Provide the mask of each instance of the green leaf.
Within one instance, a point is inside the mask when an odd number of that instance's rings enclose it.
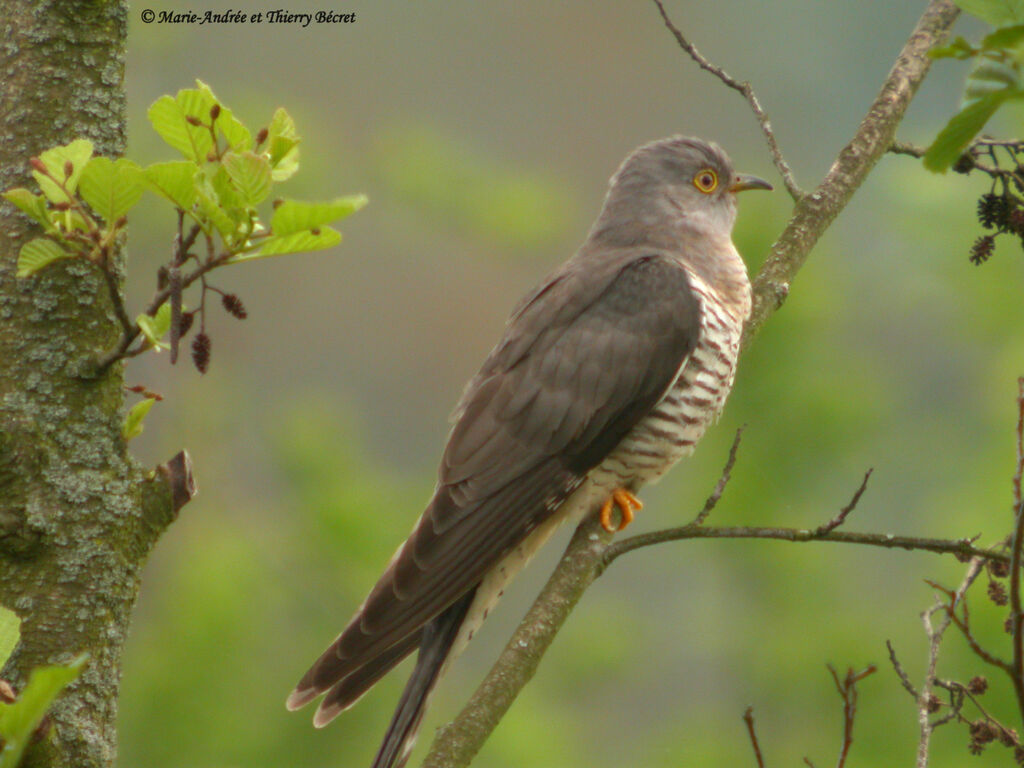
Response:
[[[49,175],[34,169],[32,174],[44,195],[51,201],[57,203],[71,201],[68,193],[74,194],[81,174],[93,152],[93,144],[85,139],[77,139],[66,145],[55,147],[41,153],[39,157]],[[71,175],[66,175],[66,165],[71,162]],[[62,181],[68,192],[64,191],[54,179]]]
[[[143,171],[143,180],[150,189],[169,200],[182,210],[189,211],[192,207],[196,199],[195,178],[197,171],[196,165],[188,161],[173,161],[175,162],[156,163],[147,167]]]
[[[36,238],[23,245],[19,254],[17,266],[17,277],[28,277],[54,261],[75,256],[73,252],[67,251],[59,244],[52,240],[45,238]]]
[[[158,350],[169,348],[161,339],[169,332],[171,319],[171,308],[169,302],[164,302],[157,311],[155,316],[141,314],[136,317],[136,322],[145,338]]]
[[[0,703],[0,737],[3,741],[3,747],[0,751],[0,768],[16,768],[26,747],[53,701],[66,686],[78,677],[88,659],[88,654],[82,654],[65,666],[54,665],[34,668],[30,673],[28,683],[13,704]]]
[[[271,230],[275,236],[283,236],[306,230],[311,230],[344,218],[359,210],[367,204],[368,200],[364,194],[336,198],[331,201],[316,203],[286,200],[276,207],[271,218]]]
[[[225,180],[228,178],[223,166],[219,166],[213,180],[207,178],[205,174],[201,174],[197,177],[196,200],[200,212],[220,233],[224,240],[230,244],[238,228],[238,222],[227,213],[226,206],[238,211],[237,200],[229,199],[238,195],[229,186]]]
[[[209,111],[214,102],[204,98],[203,94],[191,89],[178,91],[176,98],[165,94],[150,106],[147,115],[154,129],[166,143],[179,151],[189,160],[200,165],[206,162],[208,156],[213,147],[213,140],[209,129],[203,125],[193,125],[188,122],[189,116],[209,124]]]
[[[20,638],[20,628],[21,620],[14,612],[0,605],[0,669],[4,666],[15,648]]]
[[[197,89],[203,96],[203,103],[218,104],[221,110],[214,125],[227,141],[229,148],[237,152],[251,150],[253,146],[252,136],[249,130],[234,116],[232,111],[219,100],[208,85],[202,81],[196,79]],[[207,108],[206,118],[202,120],[209,123],[209,108]]]
[[[1007,89],[1021,89],[1021,73],[1018,64],[1010,57],[1003,54],[987,54],[979,59],[967,78],[962,102],[962,106],[984,96]]]
[[[982,96],[968,104],[950,119],[928,149],[923,159],[924,166],[933,172],[945,172],[957,159],[967,145],[984,126],[1002,103],[1011,98],[1020,98],[1023,94],[1020,90],[1005,89]]]
[[[234,263],[290,253],[320,250],[332,247],[340,243],[342,238],[341,233],[331,227],[324,227],[314,232],[306,230],[282,236],[272,236],[263,241],[258,251],[240,254],[232,258],[229,262]]]
[[[990,33],[982,40],[981,48],[985,50],[1002,50],[1014,48],[1024,40],[1024,24],[1017,24],[1000,28]]]
[[[133,162],[124,158],[113,161],[105,157],[99,156],[91,159],[86,166],[80,180],[80,194],[93,210],[111,225],[126,214],[140,199],[144,190],[144,183],[141,169]]]
[[[222,162],[226,171],[245,204],[249,206],[255,205],[263,201],[269,193],[271,188],[271,167],[270,162],[266,156],[255,154],[249,150],[238,154],[230,152],[225,155]]]
[[[934,47],[928,51],[928,56],[933,59],[947,58],[964,59],[968,59],[978,54],[979,50],[975,48],[961,36],[957,36],[949,45]]]
[[[220,112],[214,124],[215,128],[226,140],[230,148],[236,151],[244,151],[252,148],[252,138],[250,133],[228,108],[221,103],[206,84],[197,80],[197,89],[181,89],[175,97],[163,96],[151,105],[148,115],[154,129],[168,144],[181,152],[187,158],[200,165],[206,162],[213,147],[213,139],[209,127],[212,119],[210,110],[217,104],[220,108]],[[202,125],[193,125],[187,120],[192,117]]]
[[[283,181],[291,177],[298,169],[299,152],[297,147],[300,141],[294,121],[284,108],[277,108],[268,127],[267,151],[272,169],[272,176],[274,181]]]
[[[994,27],[1001,27],[1013,24],[1024,23],[1024,0],[956,0],[956,4],[963,10],[985,21]]]
[[[122,427],[122,435],[125,441],[131,440],[141,434],[144,428],[143,421],[155,402],[156,398],[146,398],[133,406],[128,412]]]
[[[34,220],[43,225],[45,229],[52,231],[56,229],[51,219],[51,213],[46,204],[45,196],[35,194],[24,188],[15,188],[3,193],[3,197]]]

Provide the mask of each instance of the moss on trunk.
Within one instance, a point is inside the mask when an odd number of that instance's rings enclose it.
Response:
[[[129,458],[120,430],[124,394],[122,365],[114,365],[99,379],[82,378],[83,362],[116,343],[119,331],[99,268],[83,261],[63,260],[24,280],[14,277],[18,248],[39,232],[7,203],[0,206],[0,396],[0,602],[23,618],[22,640],[3,673],[19,690],[33,666],[66,662],[84,650],[92,657],[83,675],[65,692],[53,709],[53,727],[48,736],[27,754],[27,766],[112,766],[116,753],[115,723],[121,654],[139,584],[140,568],[161,527],[146,520],[154,505],[170,509],[170,493],[153,490],[162,480],[151,479]],[[28,158],[50,147],[82,136],[91,140],[100,154],[118,156],[125,145],[124,57],[127,31],[126,2],[0,1],[0,17],[10,32],[0,53],[0,189],[28,184]]]

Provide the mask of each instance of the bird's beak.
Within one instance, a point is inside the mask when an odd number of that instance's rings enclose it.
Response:
[[[735,193],[747,190],[757,189],[766,190],[773,190],[773,186],[768,182],[758,177],[752,175],[738,174],[735,178],[729,192]]]

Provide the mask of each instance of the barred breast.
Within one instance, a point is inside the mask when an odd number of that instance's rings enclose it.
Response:
[[[750,311],[749,283],[744,270],[738,292],[727,299],[713,289],[693,271],[689,271],[693,290],[702,304],[700,337],[696,347],[682,366],[674,384],[653,411],[626,436],[615,451],[591,474],[594,481],[607,488],[623,486],[634,488],[657,480],[679,459],[691,453],[696,443],[722,410],[733,383],[743,326]]]
[[[576,525],[606,499],[611,491],[621,487],[637,488],[658,479],[679,459],[692,452],[694,446],[723,408],[733,382],[743,326],[750,311],[750,289],[745,270],[737,254],[736,290],[732,302],[722,297],[694,272],[688,269],[692,288],[702,304],[700,341],[681,367],[674,384],[653,411],[628,434],[619,445],[579,486],[551,517],[539,526],[483,578],[454,643],[451,659],[461,652],[503,594],[505,587],[561,524]]]

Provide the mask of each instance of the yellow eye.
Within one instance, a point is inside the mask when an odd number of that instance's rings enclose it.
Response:
[[[693,183],[702,193],[711,193],[718,187],[718,177],[715,171],[709,168],[700,171],[693,179]]]

